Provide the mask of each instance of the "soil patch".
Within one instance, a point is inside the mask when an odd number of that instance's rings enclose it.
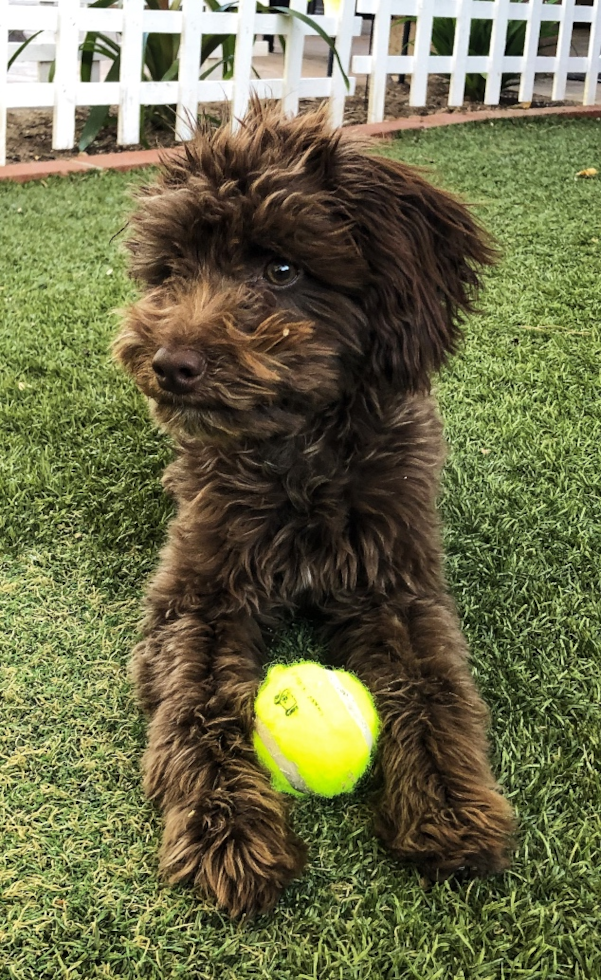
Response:
[[[6,163],[13,163],[66,159],[78,155],[77,144],[72,150],[60,151],[52,149],[52,109],[23,110],[9,110],[7,124],[7,148]],[[476,112],[491,108],[480,103],[467,101],[462,107],[452,109],[447,106],[449,82],[447,77],[440,76],[430,76],[427,105],[419,108],[409,106],[409,86],[406,82],[400,83],[393,78],[388,81],[384,115],[386,120],[444,112]],[[86,151],[88,155],[162,147],[177,146],[172,130],[147,125],[145,133],[145,142],[135,145],[121,146],[116,143],[117,131],[115,124],[104,128]],[[364,90],[346,100],[344,125],[360,124],[367,122],[367,92]],[[203,105],[203,109],[211,118],[222,119],[228,111],[228,103],[217,103]],[[82,108],[76,111],[76,142],[88,116],[88,109]],[[516,96],[511,93],[502,97],[500,108],[515,108],[518,104]],[[316,105],[316,100],[302,100],[301,111],[307,111]],[[532,104],[532,108],[566,104],[539,101]]]

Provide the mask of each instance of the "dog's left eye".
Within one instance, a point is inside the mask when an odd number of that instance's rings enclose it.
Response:
[[[299,269],[291,263],[284,260],[273,260],[265,267],[263,275],[272,285],[281,287],[290,285],[299,277]]]

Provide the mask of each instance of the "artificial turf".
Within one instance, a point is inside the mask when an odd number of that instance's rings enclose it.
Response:
[[[473,652],[473,669],[491,710],[494,766],[520,818],[519,848],[511,871],[488,880],[441,883],[424,892],[415,871],[397,866],[371,835],[367,793],[331,802],[309,799],[296,805],[295,824],[310,846],[310,867],[269,916],[233,924],[202,897],[158,883],[156,871],[160,818],[141,793],[138,769],[145,729],[134,703],[125,665],[136,633],[143,584],[155,561],[170,513],[158,481],[171,449],[150,425],[143,402],[106,354],[116,321],[111,311],[132,295],[115,235],[123,225],[130,187],[141,175],[94,174],[28,185],[0,185],[0,431],[1,555],[0,978],[198,978],[204,980],[331,980],[593,978],[601,977],[600,569],[601,525],[601,429],[599,340],[601,335],[601,182],[575,178],[576,171],[601,164],[601,121],[530,121],[483,123],[403,136],[382,151],[432,168],[433,178],[469,198],[504,250],[502,265],[488,275],[481,313],[469,320],[464,348],[437,383],[450,451],[442,497],[450,581]],[[302,625],[279,641],[289,656],[305,653],[313,638]]]

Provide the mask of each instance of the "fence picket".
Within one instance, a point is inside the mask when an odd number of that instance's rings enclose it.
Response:
[[[371,70],[369,87],[368,122],[374,122],[383,120],[388,76],[388,63],[392,9],[392,0],[380,0],[373,30],[371,52]]]
[[[7,110],[8,92],[8,71],[0,71],[0,166],[4,165],[6,161]],[[9,56],[8,35],[8,0],[0,0],[0,65],[7,65]]]
[[[519,102],[530,102],[533,96],[536,66],[536,59],[539,45],[542,16],[543,0],[529,0],[529,15],[526,25],[526,30],[522,63],[522,68],[518,98]]]
[[[418,0],[417,7],[417,17],[414,46],[414,68],[410,90],[409,105],[414,106],[420,106],[426,104],[428,81],[428,65],[430,54],[435,0]]]
[[[198,111],[198,87],[202,33],[203,5],[196,0],[184,0],[182,7],[182,25],[179,52],[178,93],[175,133],[177,140],[186,140],[191,137]]]
[[[256,14],[256,0],[238,0],[238,25],[234,63],[233,91],[231,113],[232,127],[236,128],[239,120],[244,116],[248,105],[251,90],[250,81],[252,66],[252,56],[254,40],[254,22]]]
[[[120,97],[118,121],[118,144],[138,143],[140,138],[141,81],[143,61],[143,20],[144,0],[123,0],[123,28],[121,42],[120,81]]]
[[[55,149],[67,150],[73,147],[75,140],[75,123],[76,87],[78,83],[79,59],[79,29],[78,20],[79,0],[76,8],[71,0],[59,0],[56,38],[54,88],[53,135],[52,144]]]
[[[492,28],[484,103],[490,105],[495,105],[499,103],[502,82],[503,62],[506,43],[510,0],[495,0],[494,18],[492,22]]]
[[[355,0],[338,0],[337,27],[336,25],[335,41],[339,59],[348,77],[351,56],[352,42],[355,31]],[[334,59],[330,88],[329,111],[329,116],[333,125],[343,125],[345,100],[347,93],[346,83],[338,61]],[[350,95],[354,92],[351,81]]]
[[[456,21],[450,85],[448,102],[449,106],[461,106],[464,102],[466,74],[466,60],[468,56],[470,34],[473,12],[471,0],[460,5]]]
[[[588,66],[585,79],[583,105],[594,105],[596,100],[598,77],[600,68],[601,46],[601,0],[595,0],[594,6],[592,14],[593,18],[591,24],[588,51]]]
[[[558,37],[554,79],[551,98],[555,101],[560,101],[564,99],[566,90],[568,67],[573,26],[575,0],[563,0],[561,7],[562,18],[561,18]]]
[[[295,18],[291,18],[288,27],[284,62],[283,83],[282,110],[284,114],[297,115],[299,102],[299,85],[302,74],[302,70],[305,39],[305,34],[302,22]],[[290,8],[307,15],[307,0],[290,0]]]

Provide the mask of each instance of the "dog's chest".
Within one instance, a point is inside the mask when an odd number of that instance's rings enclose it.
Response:
[[[298,456],[288,462],[269,460],[258,470],[254,470],[254,482],[246,481],[246,496],[234,506],[243,534],[238,534],[237,529],[228,534],[233,556],[239,560],[242,552],[252,555],[255,568],[263,567],[274,581],[280,581],[293,590],[315,586],[322,577],[318,570],[330,566],[332,554],[349,553],[352,518],[352,481],[334,459],[329,463]],[[235,491],[224,484],[223,491],[231,500]]]
[[[354,591],[361,585],[385,589],[391,564],[392,537],[388,529],[386,547],[382,546],[385,518],[370,505],[371,514],[362,509],[366,488],[360,476],[338,458],[316,460],[298,455],[291,460],[258,460],[249,455],[216,467],[192,502],[199,554],[210,554],[229,590],[245,596],[254,590],[277,601],[297,603],[301,598],[317,602],[331,592]]]
[[[438,539],[434,504],[440,458],[439,425],[431,410],[427,408],[381,436],[377,433],[361,443],[358,438],[349,447],[314,445],[301,451],[297,442],[258,452],[256,445],[229,451],[207,446],[197,455],[181,457],[171,470],[167,482],[184,506],[178,523],[201,569],[210,570],[211,583],[252,602],[253,594],[286,603],[320,602],[324,596],[363,589],[387,592],[402,567],[408,580],[430,561]]]

